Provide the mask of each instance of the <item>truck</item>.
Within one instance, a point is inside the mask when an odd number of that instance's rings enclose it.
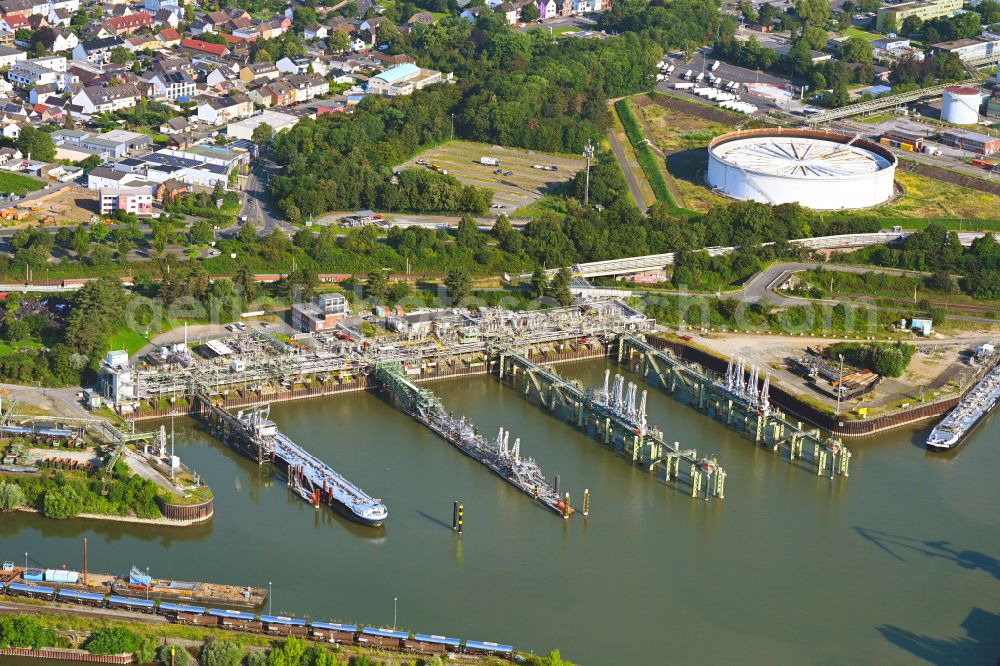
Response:
[[[672,86],[675,89],[681,90],[690,89],[694,87],[695,83],[685,82],[679,82],[677,83],[673,83]]]
[[[942,151],[938,148],[934,146],[924,144],[923,152],[926,154],[933,155],[941,155]]]
[[[690,79],[692,76],[692,71],[693,70],[689,69],[683,74],[682,78],[685,79]]]
[[[495,157],[482,156],[479,160],[480,164],[490,166],[500,166],[500,160]]]
[[[436,164],[430,164],[428,168],[439,173],[443,175],[448,175],[448,172],[440,166]]]
[[[714,72],[715,71],[720,67],[721,63],[719,60],[717,60],[711,65],[710,70]]]
[[[700,73],[695,77],[695,81],[699,83],[704,79],[704,73]]]

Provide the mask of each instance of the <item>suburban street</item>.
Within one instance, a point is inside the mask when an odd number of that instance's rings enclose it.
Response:
[[[268,235],[275,229],[280,229],[286,232],[294,233],[295,227],[282,220],[267,191],[267,185],[273,177],[279,174],[281,169],[271,158],[269,154],[263,151],[252,166],[243,195],[244,200],[240,215],[246,217],[248,222],[258,228],[259,235]]]

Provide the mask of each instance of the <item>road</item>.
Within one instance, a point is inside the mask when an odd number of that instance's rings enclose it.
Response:
[[[628,160],[613,128],[608,133],[608,137],[616,157],[623,171],[634,200],[644,214],[650,206],[643,195],[634,174],[633,169],[639,168],[637,164],[633,165]]]
[[[590,30],[597,24],[594,19],[584,16],[570,16],[568,17],[557,17],[548,19],[544,19],[541,23],[533,22],[519,25],[518,30],[524,32],[536,29],[548,29],[550,32],[556,28],[573,27],[583,30]]]
[[[282,219],[267,190],[267,185],[273,177],[279,174],[281,169],[273,160],[269,153],[262,152],[252,166],[247,181],[246,188],[243,193],[243,206],[240,214],[258,229],[258,234],[266,236],[276,229],[292,234],[298,229]],[[231,228],[221,232],[225,233],[236,229]]]

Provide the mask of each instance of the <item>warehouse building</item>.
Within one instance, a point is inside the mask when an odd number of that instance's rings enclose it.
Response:
[[[1000,138],[995,138],[979,133],[957,129],[951,129],[943,132],[941,142],[959,149],[983,155],[991,155],[1000,152]]]

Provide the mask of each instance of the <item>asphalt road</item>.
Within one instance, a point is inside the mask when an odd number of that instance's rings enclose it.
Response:
[[[273,177],[280,173],[280,168],[267,153],[262,153],[252,166],[243,195],[244,200],[240,215],[247,217],[247,222],[253,224],[258,230],[259,235],[269,235],[274,229],[279,229],[288,233],[294,233],[296,228],[282,219],[267,190],[267,185]]]

